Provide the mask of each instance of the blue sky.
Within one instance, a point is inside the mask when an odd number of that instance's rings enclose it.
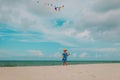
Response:
[[[118,0],[64,0],[8,0],[0,0],[0,60],[61,60],[62,50],[67,47],[69,53],[71,53],[69,60],[120,60],[120,6],[120,1]],[[55,11],[53,5],[52,7],[45,4],[61,5],[60,4],[65,6],[64,8],[59,11]],[[39,3],[36,2],[39,1]]]

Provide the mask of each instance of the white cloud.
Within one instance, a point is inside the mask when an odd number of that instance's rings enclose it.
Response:
[[[116,0],[112,1],[114,0],[109,0],[109,4],[107,4],[108,2],[108,0],[95,0],[94,3],[95,3],[94,7],[96,11],[101,11],[102,12],[112,10],[119,9],[120,7],[119,2],[120,4],[120,0]],[[102,6],[101,7],[101,5],[102,5]]]
[[[87,0],[82,1],[80,0],[57,0],[56,2],[49,0],[38,0],[40,1],[39,5],[35,0],[8,0],[0,0],[0,22],[3,22],[14,26],[9,28],[14,28],[18,30],[26,32],[29,31],[34,31],[42,33],[42,40],[45,40],[51,42],[55,42],[59,43],[63,45],[70,46],[78,46],[82,43],[81,42],[99,41],[118,42],[120,41],[120,36],[119,38],[120,32],[120,6],[119,8],[120,1],[118,0],[112,1],[114,0],[109,0],[110,4],[108,4],[108,0],[91,0],[93,1]],[[63,10],[60,12],[55,12],[53,8],[46,6],[45,2],[46,3],[52,3],[56,4],[59,3],[63,3],[65,6],[64,10]],[[53,27],[54,24],[51,25],[50,21],[51,19],[55,19],[57,18],[62,18],[66,20],[64,24],[60,27],[59,28]],[[36,38],[38,39],[33,41],[41,41],[41,38]],[[25,39],[23,39],[19,41],[28,41]]]
[[[118,48],[74,48],[71,50],[78,51],[86,51],[99,52],[120,52],[120,49]]]
[[[22,42],[29,42],[29,40],[23,39],[18,41]]]
[[[21,50],[17,50],[13,49],[15,50],[9,49],[0,49],[0,60],[10,60],[8,59],[14,60],[16,57],[16,60],[19,60],[17,58],[21,58],[29,56],[28,54],[24,53],[24,51],[21,52]],[[16,53],[17,53],[17,54],[16,55]]]
[[[71,54],[73,55],[69,55],[75,58],[76,56],[77,58],[77,54],[75,53]]]
[[[62,57],[62,55],[58,52],[54,54],[53,57]]]
[[[79,55],[80,58],[84,58],[88,56],[88,53],[84,52]]]
[[[116,46],[120,46],[120,43],[115,43],[114,45]]]
[[[89,32],[88,31],[84,31],[84,32],[79,33],[78,32],[77,37],[83,38],[86,37],[84,38],[89,37]]]
[[[0,49],[0,54],[5,54],[7,51],[3,49]]]
[[[44,53],[43,55],[42,51],[38,50],[29,50],[27,51],[33,55],[40,56],[38,57],[43,57]]]
[[[95,51],[102,52],[116,52],[120,51],[119,49],[115,48],[97,48],[99,49],[95,49]]]

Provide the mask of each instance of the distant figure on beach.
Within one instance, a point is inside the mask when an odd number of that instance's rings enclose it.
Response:
[[[63,65],[68,65],[67,58],[70,54],[70,52],[68,55],[67,50],[68,49],[64,49],[63,52],[62,57]]]

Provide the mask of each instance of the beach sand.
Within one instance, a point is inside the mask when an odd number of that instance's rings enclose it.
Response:
[[[21,67],[0,67],[0,80],[120,80],[120,63],[116,63],[112,64],[85,64],[75,65],[61,66],[63,65],[59,66],[37,66]]]

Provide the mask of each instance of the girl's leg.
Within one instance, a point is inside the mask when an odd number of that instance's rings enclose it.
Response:
[[[68,62],[66,62],[66,65],[68,65]]]
[[[63,62],[63,65],[65,65],[65,62]]]

